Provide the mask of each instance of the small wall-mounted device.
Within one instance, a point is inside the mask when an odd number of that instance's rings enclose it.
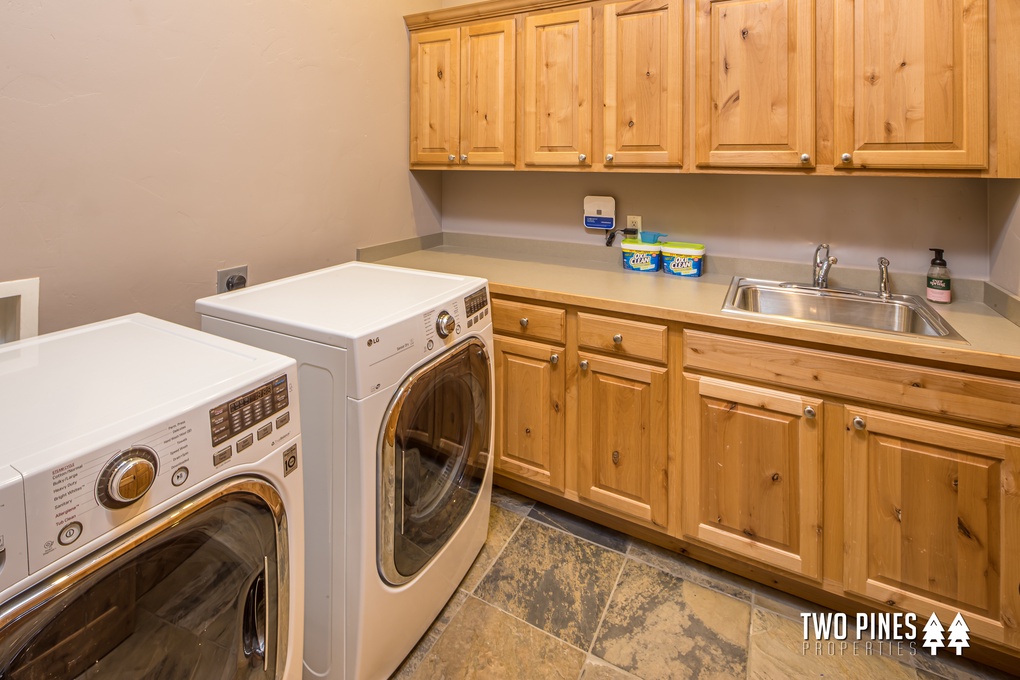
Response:
[[[584,227],[590,229],[611,230],[615,228],[615,198],[608,196],[586,196],[584,200]]]

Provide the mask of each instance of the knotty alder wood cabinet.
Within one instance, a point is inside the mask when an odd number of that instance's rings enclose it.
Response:
[[[661,324],[497,298],[492,301],[496,352],[496,431],[495,464],[498,473],[571,499],[587,503],[625,519],[665,531],[668,525],[669,391],[666,363],[668,329]]]
[[[412,40],[411,119],[411,166],[417,168],[490,168],[710,172],[768,171],[825,174],[930,174],[984,177],[1020,177],[1020,112],[1013,102],[1020,85],[1019,11],[1012,0],[941,0],[937,2],[872,0],[493,0],[406,17]]]

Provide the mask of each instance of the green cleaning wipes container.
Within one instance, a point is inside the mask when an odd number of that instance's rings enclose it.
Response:
[[[643,272],[657,272],[660,266],[661,246],[656,243],[645,243],[637,239],[623,239],[622,246],[623,266],[625,270]]]
[[[665,273],[672,276],[693,277],[699,277],[702,273],[706,247],[702,244],[682,242],[666,242],[661,244],[662,268]]]

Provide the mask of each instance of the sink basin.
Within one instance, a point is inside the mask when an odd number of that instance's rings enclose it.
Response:
[[[851,327],[890,333],[964,340],[923,298],[911,295],[892,295],[884,299],[876,292],[838,289],[821,289],[802,284],[734,277],[722,309],[723,312],[759,317],[763,316],[832,326]]]

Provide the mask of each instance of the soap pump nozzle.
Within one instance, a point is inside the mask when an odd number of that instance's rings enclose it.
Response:
[[[944,258],[944,249],[930,248],[929,250],[935,253],[935,257],[931,261],[931,265],[944,267],[948,265],[947,264]]]

